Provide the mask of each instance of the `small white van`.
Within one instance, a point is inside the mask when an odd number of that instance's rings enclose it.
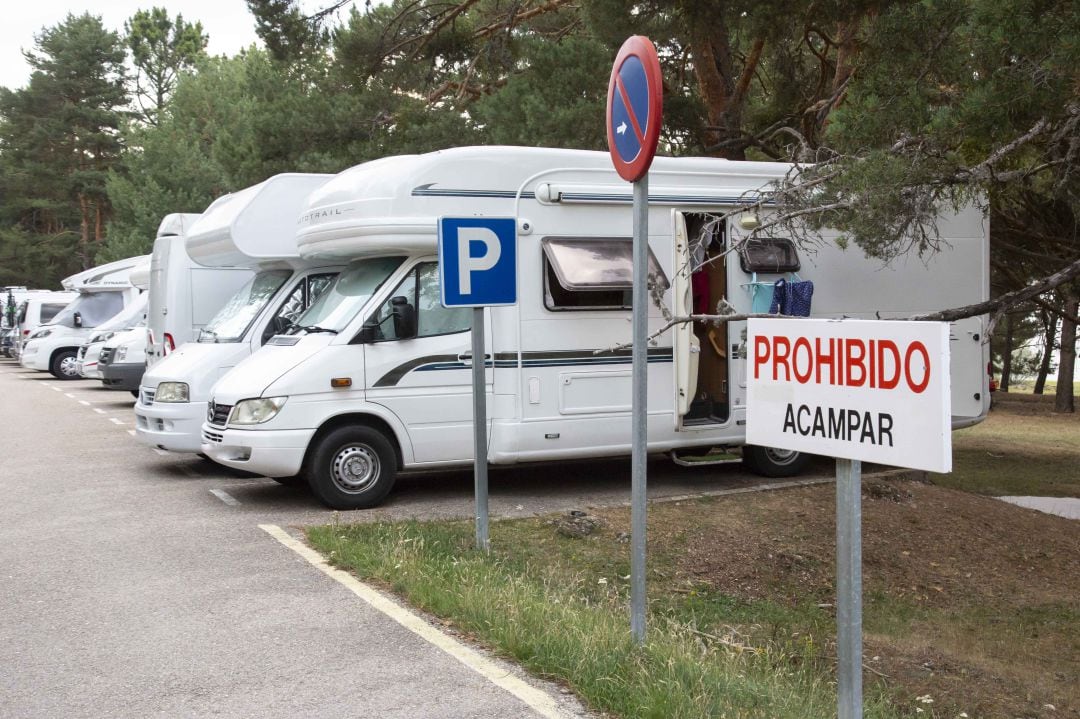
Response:
[[[334,286],[297,321],[298,325],[223,376],[214,387],[203,429],[202,451],[221,464],[277,478],[303,475],[321,502],[338,509],[370,507],[387,495],[399,470],[466,465],[473,461],[470,310],[442,307],[435,249],[439,216],[515,217],[517,222],[518,304],[486,309],[489,461],[496,464],[630,454],[631,359],[629,350],[613,349],[630,341],[632,187],[615,176],[608,153],[534,148],[476,147],[374,161],[345,171],[313,193],[299,220],[298,249],[308,260],[351,261]],[[667,312],[677,315],[724,300],[738,312],[750,312],[757,287],[795,274],[815,284],[812,316],[888,317],[964,305],[989,296],[987,222],[976,207],[940,219],[946,249],[931,258],[901,258],[885,266],[854,248],[842,251],[829,233],[816,253],[800,252],[789,237],[763,237],[730,254],[749,232],[728,212],[767,190],[791,168],[783,163],[734,162],[709,158],[656,158],[650,173],[649,236],[651,273]],[[745,321],[689,327],[678,341],[667,331],[648,348],[648,451],[745,445],[746,395]],[[954,428],[979,422],[988,409],[986,318],[973,318],[952,324],[952,402]],[[798,473],[807,458],[796,453],[744,446],[743,457],[758,472],[777,476]],[[665,325],[664,311],[649,304],[650,333]]]
[[[34,331],[24,344],[20,358],[21,365],[26,368],[49,372],[59,380],[80,379],[76,367],[78,349],[90,336],[95,328],[118,314],[141,293],[130,283],[130,275],[133,267],[149,259],[147,255],[114,262],[91,269],[63,281],[64,289],[76,291],[76,297],[51,320]]]
[[[22,349],[30,335],[41,325],[48,323],[72,301],[77,297],[77,293],[66,291],[29,291],[18,305],[15,318],[15,338],[12,350],[12,354],[15,359],[20,359]]]
[[[200,266],[218,268],[245,268],[251,275],[201,330],[196,340],[182,345],[148,369],[141,382],[139,399],[135,407],[137,439],[150,446],[177,452],[201,452],[201,426],[212,386],[221,375],[262,347],[271,337],[290,328],[298,316],[330,285],[340,269],[340,263],[301,260],[295,245],[296,220],[310,193],[326,182],[330,175],[281,174],[249,188],[216,200],[197,221],[186,228],[186,254]]]
[[[76,369],[79,375],[86,379],[102,379],[99,364],[101,349],[116,335],[140,327],[145,337],[145,319],[148,295],[144,292],[132,302],[120,313],[108,321],[98,326],[90,337],[80,346],[76,359]]]

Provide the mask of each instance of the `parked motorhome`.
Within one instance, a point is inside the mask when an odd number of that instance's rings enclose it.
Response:
[[[340,268],[340,263],[301,260],[295,244],[296,220],[310,193],[331,177],[327,175],[282,174],[242,191],[217,199],[185,233],[186,254],[198,265],[213,268],[245,268],[253,273],[199,333],[196,341],[182,345],[148,370],[143,377],[135,410],[137,437],[146,445],[177,452],[200,452],[200,432],[212,386],[224,373],[264,345],[271,337],[288,329],[304,309],[330,285]]]
[[[616,177],[608,153],[485,146],[374,161],[344,172],[315,192],[300,217],[298,247],[302,258],[351,262],[331,289],[304,314],[291,334],[278,337],[216,382],[203,429],[203,452],[222,464],[280,479],[302,474],[323,503],[339,509],[373,506],[391,489],[397,471],[463,465],[472,462],[470,310],[445,309],[439,299],[435,230],[439,216],[513,216],[517,221],[518,303],[485,309],[489,454],[492,464],[622,455],[631,452],[630,411],[630,341],[631,187]],[[669,312],[680,314],[726,301],[736,312],[750,312],[755,291],[793,273],[814,284],[812,317],[892,317],[966,304],[988,298],[988,237],[985,216],[974,207],[940,219],[944,250],[931,258],[901,258],[885,266],[854,248],[842,251],[829,232],[814,253],[799,252],[789,238],[769,236],[728,255],[755,224],[754,218],[722,215],[763,192],[790,169],[790,165],[695,158],[657,158],[650,172],[649,234],[651,275]],[[746,408],[745,322],[717,326],[688,326],[681,338],[665,332],[648,348],[648,448],[653,453],[744,444]],[[952,406],[954,428],[979,422],[988,410],[984,317],[952,325]],[[775,476],[797,473],[806,459],[796,453],[744,446],[743,455],[755,471]],[[667,323],[659,307],[648,307],[650,332]]]
[[[199,333],[240,287],[252,277],[252,267],[205,267],[194,262],[188,254],[185,245],[185,233],[201,215],[176,213],[165,216],[160,224],[152,252],[150,294],[148,313],[148,343],[146,351],[146,363],[149,368],[180,346],[197,338]]]
[[[17,359],[21,356],[22,348],[31,334],[41,325],[49,322],[77,297],[77,293],[66,291],[31,290],[27,292],[19,303],[15,313],[15,320],[13,342],[10,352],[13,357]]]
[[[144,317],[140,324],[124,332],[118,333],[104,343],[100,351],[99,365],[102,384],[108,389],[128,391],[137,397],[141,380],[146,369],[147,329]]]
[[[78,349],[98,325],[104,323],[119,313],[141,293],[129,282],[132,268],[149,257],[141,256],[118,261],[88,270],[63,281],[64,289],[78,293],[76,297],[50,321],[40,327],[30,335],[22,350],[20,362],[24,368],[47,371],[62,380],[79,379],[76,367]]]
[[[81,377],[88,379],[103,379],[99,367],[100,354],[105,344],[118,334],[127,332],[140,327],[145,339],[145,319],[147,307],[148,294],[144,292],[127,306],[123,311],[108,321],[95,328],[94,333],[80,346],[76,358],[76,370]]]

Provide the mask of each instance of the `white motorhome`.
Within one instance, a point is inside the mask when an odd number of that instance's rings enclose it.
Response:
[[[253,269],[249,267],[204,267],[194,262],[188,254],[185,245],[185,232],[199,219],[200,215],[175,213],[165,216],[161,221],[153,248],[151,266],[150,296],[148,314],[148,344],[146,350],[146,363],[149,368],[178,347],[197,338],[199,333],[240,287],[252,277]]]
[[[6,288],[1,298],[4,304],[3,327],[8,333],[9,341],[3,346],[7,356],[17,358],[22,345],[27,337],[41,324],[48,322],[76,297],[76,293],[35,289],[15,288]]]
[[[518,304],[485,309],[489,458],[493,464],[622,455],[630,453],[631,359],[624,346],[630,341],[632,187],[615,176],[608,153],[530,148],[482,147],[379,160],[343,172],[312,195],[297,238],[301,257],[351,262],[333,287],[297,321],[303,328],[275,339],[216,383],[203,428],[203,452],[222,464],[277,478],[303,475],[320,501],[339,509],[372,507],[391,489],[397,471],[463,465],[473,460],[469,309],[445,309],[440,302],[436,249],[439,216],[500,216],[517,218]],[[651,170],[649,216],[650,272],[668,312],[679,316],[726,300],[737,312],[750,312],[755,292],[796,270],[802,279],[814,282],[813,317],[892,317],[966,304],[988,298],[988,240],[986,218],[974,208],[940,219],[945,250],[929,259],[901,258],[884,267],[857,248],[841,251],[830,234],[814,253],[799,252],[790,239],[774,236],[749,242],[738,254],[726,251],[746,238],[753,220],[720,216],[764,192],[790,169],[790,165],[697,158],[656,158]],[[663,334],[649,347],[648,444],[651,453],[745,444],[746,384],[745,322],[695,327]],[[984,318],[972,318],[952,326],[952,403],[954,428],[981,421],[988,408]],[[742,447],[745,461],[759,473],[780,476],[799,472],[807,457],[758,447]],[[661,310],[650,303],[650,333],[667,324]]]
[[[102,379],[99,364],[100,354],[105,344],[118,334],[128,332],[140,326],[145,338],[145,317],[147,308],[148,294],[143,292],[120,313],[108,321],[95,328],[94,333],[80,346],[76,359],[76,370],[80,376],[86,379]]]
[[[301,260],[295,244],[296,220],[310,193],[327,181],[328,175],[281,174],[249,188],[218,199],[186,230],[186,254],[201,266],[217,268],[247,268],[254,273],[202,329],[196,341],[182,345],[144,373],[135,409],[137,438],[149,446],[180,452],[200,453],[200,433],[211,388],[220,376],[264,345],[272,336],[286,330],[320,293],[328,287],[339,272],[341,263]]]
[[[79,379],[76,367],[78,349],[90,336],[95,328],[118,314],[141,293],[130,283],[130,275],[134,267],[147,259],[147,255],[117,261],[91,269],[62,281],[64,289],[77,292],[77,296],[47,324],[43,325],[31,334],[24,346],[20,358],[23,367],[52,373],[56,378],[65,380]]]

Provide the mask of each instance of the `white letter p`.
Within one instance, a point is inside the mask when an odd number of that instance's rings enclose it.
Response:
[[[484,271],[493,268],[497,263],[501,255],[501,246],[497,234],[488,228],[478,227],[461,227],[458,231],[458,258],[459,288],[462,295],[471,295],[471,273],[475,271]],[[477,257],[470,256],[470,242],[482,242],[485,246],[484,253]]]

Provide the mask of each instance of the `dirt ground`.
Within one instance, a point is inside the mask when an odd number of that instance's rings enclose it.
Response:
[[[867,685],[882,683],[901,704],[922,709],[912,714],[922,717],[1080,717],[1080,522],[1021,508],[989,497],[918,481],[865,479],[863,489],[863,538],[864,636]],[[670,586],[702,586],[749,603],[768,599],[791,607],[811,605],[833,612],[835,565],[835,486],[827,485],[650,507],[650,553],[675,557]],[[1020,400],[1013,421],[1045,412],[1030,400]],[[598,512],[610,532],[627,521],[619,511]],[[1072,426],[1074,416],[1060,419]]]

